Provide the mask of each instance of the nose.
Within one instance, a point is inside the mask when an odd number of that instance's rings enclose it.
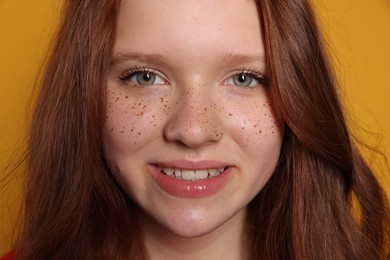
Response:
[[[223,134],[219,116],[216,112],[216,104],[212,102],[210,95],[208,95],[202,90],[194,88],[189,88],[189,91],[183,90],[175,97],[175,106],[172,113],[165,126],[164,132],[165,138],[168,142],[172,142],[190,148],[194,149],[211,144],[216,143],[222,138]]]

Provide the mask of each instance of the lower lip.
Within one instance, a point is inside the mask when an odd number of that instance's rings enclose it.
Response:
[[[213,195],[222,189],[227,183],[232,173],[232,167],[228,167],[223,173],[218,176],[202,180],[194,181],[189,181],[168,176],[163,173],[154,165],[150,165],[150,171],[155,180],[160,187],[167,193],[176,197],[187,198],[201,198]]]

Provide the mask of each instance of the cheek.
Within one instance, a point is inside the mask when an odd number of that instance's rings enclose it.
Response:
[[[114,146],[115,147],[127,151],[137,149],[138,146],[142,146],[152,138],[161,131],[163,118],[169,115],[171,109],[165,97],[160,97],[158,100],[152,99],[135,98],[120,92],[113,91],[108,93],[107,98],[107,107],[105,127],[105,143],[110,147]]]
[[[268,99],[265,99],[260,101],[251,103],[241,104],[235,104],[226,110],[226,116],[234,126],[235,130],[232,134],[240,145],[246,147],[250,146],[256,148],[260,146],[278,144],[280,143],[283,130],[283,125],[281,120],[272,107]]]

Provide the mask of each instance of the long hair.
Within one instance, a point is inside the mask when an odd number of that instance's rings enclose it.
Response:
[[[251,259],[378,259],[385,256],[384,242],[388,233],[385,197],[374,176],[351,141],[337,94],[335,81],[320,38],[313,14],[308,2],[304,0],[260,0],[259,4],[265,39],[268,68],[270,75],[270,93],[272,100],[285,121],[285,130],[281,157],[272,178],[249,206],[248,224],[251,228]],[[23,231],[16,246],[18,257],[24,259],[146,259],[147,255],[142,240],[142,233],[137,227],[137,208],[114,180],[105,162],[102,144],[105,113],[106,78],[111,59],[120,0],[69,0],[65,2],[62,20],[43,78],[33,117],[28,144]],[[358,213],[352,211],[353,200],[358,204]]]
[[[63,17],[43,79],[32,121],[28,146],[26,164],[25,210],[23,232],[17,247],[17,253],[21,259],[122,259],[128,254],[141,254],[137,247],[141,240],[135,227],[135,212],[130,210],[131,204],[116,185],[108,171],[102,156],[102,138],[105,110],[106,79],[115,37],[117,15],[119,10],[119,1],[109,0],[65,0]]]
[[[322,42],[312,8],[307,0],[261,0],[260,6],[271,86],[271,97],[278,111],[280,111],[285,122],[285,129],[282,152],[278,166],[273,176],[266,186],[252,202],[249,216],[253,225],[252,238],[254,242],[252,250],[254,259],[383,259],[388,257],[389,227],[390,219],[385,195],[373,174],[358,151],[348,131],[340,102],[338,98],[335,79]]]

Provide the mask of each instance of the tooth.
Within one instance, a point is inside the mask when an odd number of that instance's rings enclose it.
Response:
[[[206,179],[208,176],[208,171],[206,170],[196,170],[195,175],[197,180],[198,179]]]
[[[174,170],[173,168],[163,168],[163,172],[167,175],[169,176],[173,176]]]
[[[192,170],[184,170],[172,168],[163,168],[162,166],[158,166],[158,169],[162,172],[168,176],[175,177],[179,179],[181,178],[185,180],[194,180],[192,181],[206,179],[209,177],[216,177],[218,176],[225,171],[226,167],[225,168],[213,169]]]
[[[180,178],[182,175],[182,171],[179,169],[174,169],[174,175],[178,178]]]
[[[195,172],[190,170],[183,170],[181,171],[182,175],[182,179],[187,180],[194,180],[195,178]]]
[[[216,169],[209,169],[207,170],[210,175],[210,176],[214,177],[218,175],[215,175],[218,173],[219,175],[219,171]]]

